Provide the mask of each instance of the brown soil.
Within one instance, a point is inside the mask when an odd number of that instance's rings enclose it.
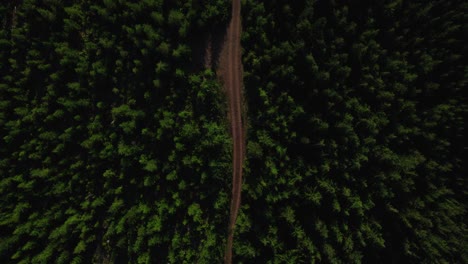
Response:
[[[232,193],[230,209],[230,216],[228,230],[228,234],[224,259],[225,263],[232,263],[232,250],[234,231],[236,221],[241,201],[242,173],[244,157],[244,149],[245,145],[244,136],[244,132],[242,120],[242,75],[241,52],[240,42],[241,30],[241,24],[240,11],[241,7],[240,0],[232,0],[232,14],[231,19],[221,51],[217,73],[224,85],[228,99],[229,120],[231,124],[231,132],[233,139],[233,164],[232,187]]]

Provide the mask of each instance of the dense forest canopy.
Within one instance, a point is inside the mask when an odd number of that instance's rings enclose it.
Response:
[[[279,1],[246,1],[243,9],[245,33],[243,37],[245,80],[245,91],[249,106],[248,171],[244,196],[244,220],[239,223],[238,259],[245,262],[306,263],[313,262],[336,263],[419,263],[423,262],[462,263],[467,261],[466,203],[467,199],[466,164],[461,158],[466,150],[465,132],[467,111],[466,85],[468,80],[465,61],[466,43],[462,37],[467,35],[466,21],[467,4],[460,1],[367,1],[349,4],[344,1]]]
[[[195,70],[191,55],[192,40],[200,32],[211,30],[213,21],[227,23],[229,4],[223,1],[206,1],[202,4],[167,1],[26,1],[20,2],[11,1],[6,5],[2,4],[1,61],[1,108],[0,125],[2,140],[0,171],[1,175],[0,258],[2,263],[105,263],[110,262],[133,263],[153,263],[157,260],[174,263],[195,262],[213,263],[221,257],[223,240],[229,202],[230,138],[225,126],[225,105],[221,87],[211,69]]]
[[[188,1],[150,0],[137,1],[109,0],[5,0],[0,5],[0,263],[221,263],[227,231],[231,190],[232,148],[224,89],[216,74],[216,66],[202,62],[208,43],[221,40],[232,10],[230,0]],[[387,0],[355,2],[332,0],[242,0],[242,53],[247,144],[241,207],[234,239],[234,263],[468,263],[467,205],[466,130],[468,112],[466,50],[468,4],[463,1],[413,1]]]

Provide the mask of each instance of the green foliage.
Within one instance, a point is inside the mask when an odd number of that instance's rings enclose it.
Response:
[[[463,14],[468,6],[462,3],[435,1],[408,4],[401,1],[367,2],[348,4],[337,1],[243,1],[243,61],[249,122],[247,151],[248,157],[243,203],[250,206],[238,217],[251,219],[252,227],[248,230],[238,230],[235,252],[239,263],[387,263],[466,262],[467,227],[463,220],[466,216],[466,207],[462,201],[466,200],[465,167],[461,162],[467,98],[461,91],[466,85],[462,55],[466,50],[462,40]]]
[[[231,16],[231,0],[188,1],[145,0],[141,1],[7,1],[0,3],[0,263],[219,263],[223,256],[231,193],[231,141],[228,131],[225,94],[212,69],[197,66],[204,38],[211,38],[215,61],[217,44]],[[468,6],[460,1],[363,1],[349,4],[342,1],[280,0],[259,1],[242,0],[242,53],[247,116],[247,142],[242,204],[235,231],[234,263],[467,263],[466,166],[462,158],[466,152],[465,130],[468,107],[464,90],[466,86],[466,15]]]
[[[190,262],[213,263],[222,258],[225,220],[229,204],[227,196],[231,163],[229,154],[231,144],[225,122],[226,111],[221,86],[211,71],[195,70],[191,66],[193,26],[206,17],[205,13],[194,13],[191,6],[182,2],[144,1],[137,3],[118,1],[91,2],[87,1],[45,1],[7,1],[7,5],[1,4],[0,61],[0,133],[3,137],[0,152],[0,263],[7,263],[126,263]],[[195,75],[201,81],[191,82]],[[14,11],[15,22],[9,20]]]

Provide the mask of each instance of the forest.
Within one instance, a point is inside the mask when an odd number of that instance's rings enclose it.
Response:
[[[5,0],[0,3],[0,263],[222,263],[228,228],[232,181],[232,147],[226,95],[217,73],[217,42],[222,41],[231,17],[231,0],[100,0]],[[468,123],[467,69],[468,2],[459,0],[402,1],[398,0],[357,1],[327,0],[242,0],[242,50],[244,111],[246,142],[241,206],[236,224],[233,247],[233,263],[468,263],[467,203],[468,199],[466,127]],[[203,59],[207,53],[213,54],[210,66]]]

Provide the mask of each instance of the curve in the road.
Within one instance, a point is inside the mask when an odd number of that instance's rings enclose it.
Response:
[[[241,202],[242,175],[244,155],[244,133],[242,121],[242,76],[241,53],[240,41],[241,29],[241,13],[240,15],[241,5],[240,0],[232,0],[232,13],[230,25],[229,25],[221,59],[222,75],[229,102],[229,117],[231,124],[231,131],[233,139],[233,164],[232,187],[232,193],[230,209],[230,215],[228,229],[228,234],[224,259],[225,264],[232,264],[232,250],[234,235],[234,230],[237,217]]]

